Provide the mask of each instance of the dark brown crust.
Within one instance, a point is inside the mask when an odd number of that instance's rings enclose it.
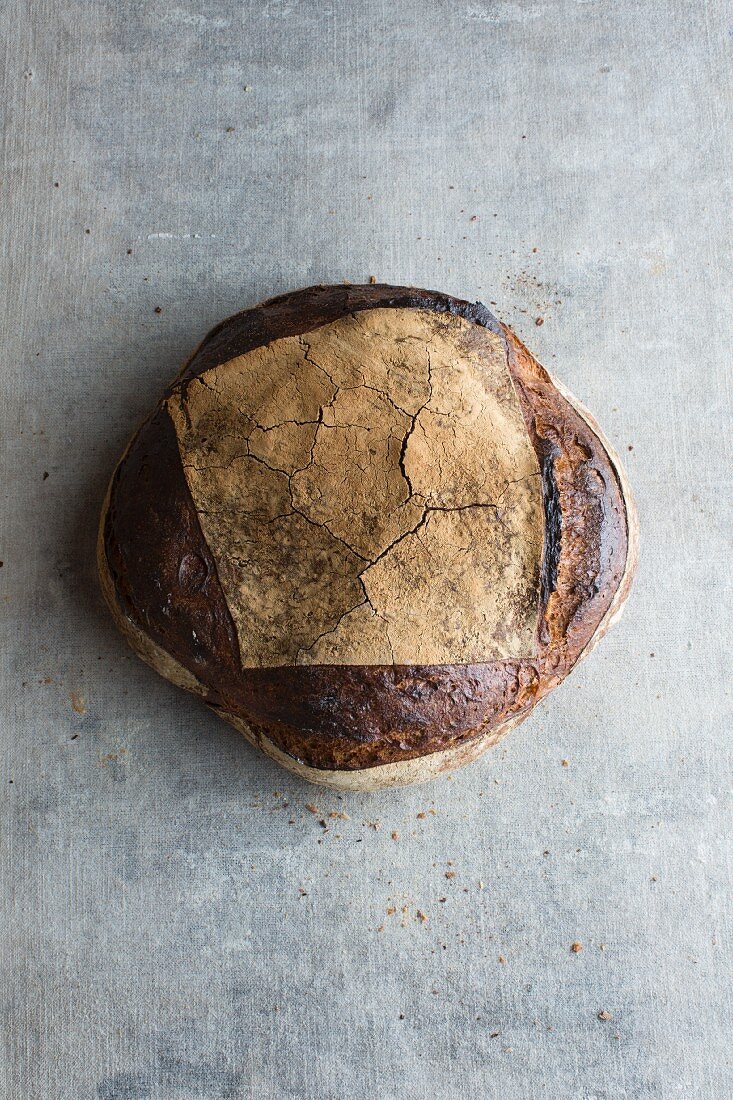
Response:
[[[164,407],[159,407],[139,432],[113,477],[104,525],[104,541],[107,563],[120,609],[162,648],[208,685],[212,703],[229,701],[242,686],[237,635],[217,577],[215,564],[203,536],[182,469],[174,427]]]
[[[469,303],[441,293],[418,289],[383,285],[345,285],[312,287],[274,298],[231,317],[213,328],[180,373],[173,386],[276,339],[303,334],[352,313],[375,308],[419,308],[458,315],[497,333],[501,331],[500,323],[482,303]]]
[[[502,328],[485,307],[417,289],[377,286],[312,288],[276,299],[231,318],[212,331],[183,370],[179,383],[273,339],[304,333],[361,308],[408,307],[449,311],[506,335],[510,368],[543,474],[546,521],[543,592],[537,658],[463,666],[305,666],[240,670],[237,636],[185,480],[173,428],[163,407],[142,427],[115,475],[105,525],[105,549],[117,597],[123,612],[208,688],[208,700],[217,710],[237,715],[291,756],[317,769],[350,770],[401,761],[452,747],[529,709],[568,674],[599,628],[623,577],[627,553],[627,518],[622,491],[612,463],[598,437],[509,330]]]

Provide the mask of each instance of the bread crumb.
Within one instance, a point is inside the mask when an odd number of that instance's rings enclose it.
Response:
[[[425,819],[427,815],[426,814],[425,812],[420,812],[415,816],[420,820]]]
[[[540,316],[539,316],[535,319],[535,323],[538,328],[544,324],[544,318]]]
[[[506,959],[503,955],[499,955],[498,958],[498,962],[503,965],[506,964],[507,960]]]
[[[564,767],[569,767],[569,760],[567,759],[562,759],[560,764]]]
[[[419,920],[423,923],[427,922],[428,918],[423,911],[418,909],[416,912],[416,916],[418,920]]]
[[[369,279],[369,284],[371,285],[375,285],[377,281],[376,276],[370,274]]]
[[[80,715],[87,715],[87,707],[86,702],[83,696],[75,692],[71,692],[70,695],[71,702],[74,712]]]
[[[571,951],[576,954],[580,953],[583,949],[582,943],[578,941],[574,941],[570,946]]]
[[[305,809],[313,814],[317,814],[319,812],[317,807],[313,803],[305,804]]]
[[[451,879],[455,878],[457,872],[453,871],[446,871],[445,874],[445,878],[447,879]]]
[[[396,831],[392,831],[391,836],[391,837],[393,841],[397,841],[399,838],[399,833]]]
[[[597,1019],[604,1021],[609,1021],[613,1018],[611,1013],[605,1010],[601,1010],[597,1015]]]

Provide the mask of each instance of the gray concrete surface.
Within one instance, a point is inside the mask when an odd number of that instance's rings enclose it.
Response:
[[[3,61],[1,506],[2,1000],[6,1026],[1,1096],[15,1100],[373,1099],[726,1098],[733,1096],[731,926],[731,244],[733,5],[713,0],[417,0],[358,2],[135,0],[13,0],[6,6]],[[624,620],[588,662],[501,748],[468,770],[424,788],[342,799],[300,784],[254,753],[230,729],[130,656],[102,606],[92,565],[96,517],[114,458],[184,356],[214,321],[265,296],[318,281],[365,280],[371,275],[491,302],[598,417],[627,460],[643,519],[642,569]]]

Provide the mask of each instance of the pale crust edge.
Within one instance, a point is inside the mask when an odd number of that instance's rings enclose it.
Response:
[[[344,791],[365,792],[410,785],[435,779],[445,772],[457,769],[475,760],[492,747],[507,733],[523,721],[527,714],[514,715],[505,722],[458,745],[413,759],[354,770],[330,770],[313,768],[286,754],[266,736],[235,716],[217,711],[253,745],[286,769],[302,779],[314,784]]]

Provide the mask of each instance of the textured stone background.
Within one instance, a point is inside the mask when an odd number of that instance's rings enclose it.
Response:
[[[730,390],[733,313],[730,308],[733,7],[727,0],[467,0],[207,2],[148,0],[14,0],[6,9],[1,105],[4,118],[0,582],[2,641],[2,1000],[6,1021],[2,1097],[24,1100],[487,1098],[729,1098],[733,1093],[731,1018]],[[289,779],[195,701],[180,694],[128,654],[101,603],[92,564],[96,516],[115,457],[185,355],[214,321],[265,296],[317,281],[366,280],[369,275],[489,300],[595,413],[627,459],[643,522],[643,565],[625,619],[587,663],[501,748],[467,771],[423,788],[343,799]]]

